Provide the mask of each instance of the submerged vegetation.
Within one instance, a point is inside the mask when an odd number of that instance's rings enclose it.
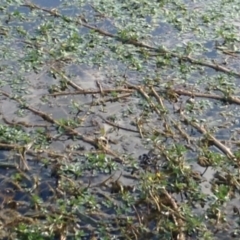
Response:
[[[190,1],[145,1],[81,0],[63,1],[48,6],[28,0],[2,0],[0,6],[0,99],[1,103],[0,140],[0,239],[38,240],[43,239],[155,239],[175,240],[200,239],[206,240],[239,238],[239,191],[240,183],[239,118],[240,92],[239,49],[239,18],[240,6],[238,0]]]

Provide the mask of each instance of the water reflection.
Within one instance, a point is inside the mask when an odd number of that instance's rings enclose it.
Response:
[[[46,7],[55,7],[59,6],[60,2],[60,0],[33,0],[32,2],[39,5]]]

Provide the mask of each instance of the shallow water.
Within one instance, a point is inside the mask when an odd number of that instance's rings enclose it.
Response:
[[[101,104],[91,104],[95,101],[100,101],[105,97],[94,94],[82,94],[65,96],[49,97],[49,90],[54,84],[59,85],[59,76],[55,80],[49,73],[49,68],[56,65],[55,63],[45,66],[41,66],[39,71],[27,72],[24,76],[27,91],[24,97],[29,104],[39,111],[45,112],[57,120],[76,117],[76,112],[73,108],[73,103],[78,104],[81,110],[78,117],[85,120],[81,127],[77,129],[85,136],[97,137],[107,136],[109,141],[117,142],[109,144],[111,149],[121,155],[127,155],[132,157],[132,165],[136,164],[140,155],[148,153],[152,143],[147,144],[140,138],[139,133],[131,132],[115,128],[104,122],[100,115],[106,119],[110,116],[116,116],[116,123],[123,127],[137,130],[136,125],[136,119],[141,117],[145,103],[136,94],[131,95],[120,101],[108,102]],[[208,77],[217,74],[213,69],[205,68],[203,74],[195,70],[186,79],[184,73],[179,80],[173,70],[151,68],[155,64],[150,62],[148,72],[137,72],[131,69],[125,74],[114,75],[115,70],[121,73],[124,68],[124,64],[117,66],[118,61],[105,61],[109,65],[101,67],[90,67],[83,63],[66,64],[60,67],[78,87],[87,90],[99,89],[96,83],[100,83],[103,89],[112,88],[125,77],[133,84],[141,84],[148,73],[150,78],[163,70],[164,79],[156,83],[156,89],[160,90],[173,80],[181,90],[185,86],[202,91],[209,85]],[[223,140],[228,140],[238,126],[239,115],[238,106],[224,104],[218,101],[210,100],[207,108],[205,107],[200,111],[192,109],[188,114],[197,118],[201,124],[206,124],[210,128],[214,129],[214,135]],[[196,40],[194,32],[180,33],[168,23],[160,23],[151,36],[152,43],[156,45],[162,44],[170,48],[178,44],[181,46]],[[87,163],[83,154],[93,147],[79,139],[68,139],[65,135],[62,139],[53,140],[47,148],[63,153],[69,145],[75,145],[84,150],[75,157],[70,156],[66,161],[70,159],[81,166]],[[6,98],[1,98],[3,116],[10,120],[41,124],[46,123],[39,117],[29,112],[20,118],[16,113],[20,106]],[[55,187],[55,181],[51,176],[50,167],[42,171],[42,164],[34,164],[35,159],[29,156],[28,162],[34,173],[40,176],[44,181],[40,187],[43,191],[40,195],[44,201],[52,197],[50,189]],[[93,184],[102,183],[109,175],[110,171],[95,171],[87,170],[79,181],[86,187],[89,181]],[[114,176],[114,181],[122,174],[120,181],[125,185],[137,185],[139,181],[128,178],[132,170],[131,167],[116,163],[116,172]],[[217,51],[212,40],[207,40],[203,43],[207,50],[193,56],[197,57],[202,56],[222,62],[226,56]],[[143,130],[146,134],[153,129],[160,130],[164,128],[163,121],[157,114],[150,112],[147,120],[143,124]],[[179,107],[181,101],[186,105],[189,97],[179,97],[180,101],[174,104],[164,99],[164,104],[169,110],[169,116],[180,123],[180,118],[174,111],[174,107]],[[204,193],[212,195],[209,184],[216,170],[210,167],[204,175],[206,181],[201,184]],[[186,157],[195,170],[203,172],[204,168],[200,167],[196,162],[196,156],[198,152],[192,152]],[[51,8],[59,5],[60,1],[35,1],[42,6]],[[190,127],[185,125],[184,129],[192,137],[201,138],[202,134]],[[234,58],[228,58],[228,67],[238,70],[238,57]],[[16,192],[15,200],[28,201],[22,191]],[[202,9],[206,5],[202,3],[189,3],[189,7]],[[228,81],[237,86],[239,79],[229,77]],[[8,93],[11,89],[6,79],[5,85],[2,89]],[[62,134],[54,129],[49,129],[49,133],[57,136]],[[25,51],[17,44],[16,48],[21,52],[18,57],[24,56]],[[103,21],[101,27],[108,27],[113,26],[110,22]],[[26,132],[32,133],[36,127],[26,128]],[[99,192],[109,194],[109,188],[104,188]],[[196,108],[200,105],[200,98],[196,98]],[[1,151],[5,155],[0,157],[5,159],[9,152]],[[179,143],[186,144],[185,140],[180,137]],[[71,10],[66,10],[67,14],[76,13]],[[217,127],[227,123],[226,128]],[[89,58],[93,57],[95,53],[90,53]],[[169,140],[169,145],[173,144],[172,140]],[[34,23],[30,31],[34,30]],[[177,64],[174,59],[172,64]],[[113,28],[109,32],[114,33]],[[115,213],[110,211],[109,215]],[[46,101],[41,100],[46,97]],[[11,176],[12,172],[7,172]]]

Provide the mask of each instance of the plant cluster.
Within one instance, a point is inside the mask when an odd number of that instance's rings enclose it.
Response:
[[[98,0],[90,2],[86,0],[62,0],[54,6],[44,6],[28,0],[2,0],[0,6],[0,99],[1,103],[0,116],[0,238],[25,240],[58,239],[157,239],[176,240],[199,239],[206,240],[239,237],[239,204],[240,168],[239,139],[239,73],[238,69],[239,47],[239,5],[237,0],[228,1],[216,0],[210,2],[139,0],[128,1]]]

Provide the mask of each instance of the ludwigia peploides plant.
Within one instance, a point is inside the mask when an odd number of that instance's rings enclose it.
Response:
[[[162,1],[70,0],[35,1],[27,0],[1,0],[0,8],[0,239],[28,240],[77,239],[139,239],[188,240],[239,239],[240,139],[240,115],[239,20],[240,5],[238,0],[226,1],[221,0],[205,1],[176,0]]]

